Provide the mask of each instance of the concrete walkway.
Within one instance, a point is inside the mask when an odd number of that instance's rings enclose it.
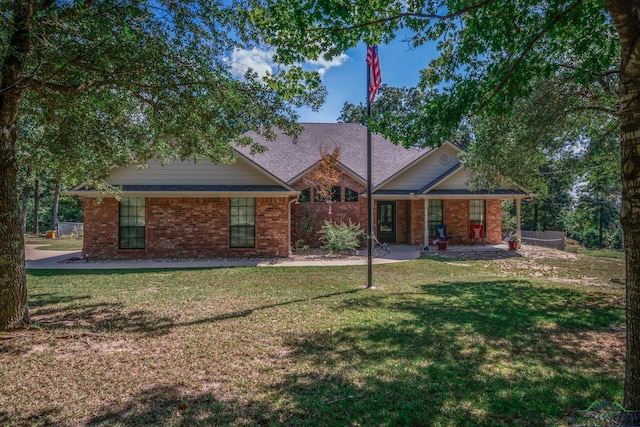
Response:
[[[39,245],[25,245],[27,269],[66,269],[70,270],[99,269],[181,268],[243,267],[278,267],[301,266],[328,266],[367,265],[367,257],[351,257],[347,258],[331,257],[302,259],[298,258],[243,258],[237,259],[227,258],[195,260],[156,260],[152,259],[113,261],[75,262],[63,262],[72,258],[81,258],[81,251],[57,251],[36,249]],[[416,259],[421,255],[418,247],[405,245],[389,246],[390,253],[382,257],[373,258],[373,264],[396,263]]]

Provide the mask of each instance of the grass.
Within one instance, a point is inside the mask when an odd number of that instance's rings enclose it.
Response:
[[[522,426],[567,425],[572,410],[583,409],[596,399],[618,400],[622,398],[624,344],[623,269],[618,260],[578,256],[571,260],[524,256],[498,260],[422,259],[401,264],[374,266],[376,290],[363,290],[367,267],[197,269],[193,270],[29,271],[28,281],[33,328],[0,335],[0,425],[319,425],[328,426],[414,425]]]
[[[587,256],[596,257],[600,257],[621,259],[625,259],[625,254],[623,250],[615,249],[585,249],[580,251],[580,254]]]
[[[83,242],[83,238],[61,238],[53,239],[40,236],[30,235],[25,235],[25,244],[38,245],[36,249],[47,250],[69,251],[82,250]]]

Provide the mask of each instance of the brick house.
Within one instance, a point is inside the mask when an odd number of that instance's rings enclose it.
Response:
[[[307,123],[296,143],[281,133],[275,142],[267,141],[255,134],[248,135],[268,149],[263,153],[253,154],[245,147],[237,148],[237,161],[232,164],[215,164],[209,161],[194,162],[178,161],[165,165],[150,160],[144,170],[133,166],[113,169],[106,182],[122,189],[121,199],[103,196],[81,184],[66,193],[84,197],[84,256],[91,259],[114,258],[288,256],[291,248],[291,236],[300,225],[301,214],[311,215],[318,223],[327,218],[358,223],[365,229],[367,220],[366,181],[366,128],[356,124],[325,124]],[[517,208],[525,193],[506,189],[473,191],[469,186],[469,174],[458,159],[459,148],[449,142],[435,149],[407,149],[395,145],[378,135],[372,135],[372,178],[375,234],[383,242],[424,246],[435,237],[434,227],[438,224],[447,225],[448,233],[455,241],[468,242],[471,224],[482,224],[486,243],[499,243],[501,239],[501,200],[515,199]],[[315,193],[304,178],[312,170],[324,151],[331,152],[336,146],[342,149],[338,169],[342,172],[339,184],[334,189],[330,211],[327,202],[316,200]]]

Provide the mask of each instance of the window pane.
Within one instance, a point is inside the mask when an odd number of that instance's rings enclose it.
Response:
[[[230,214],[230,247],[239,248],[255,246],[255,226],[255,198],[230,198],[231,205]]]
[[[119,212],[119,247],[122,249],[143,249],[145,246],[145,223],[146,221],[145,198],[124,198],[120,201]]]
[[[341,187],[339,186],[333,186],[332,188],[331,197],[331,201],[334,202],[341,202]]]
[[[436,234],[435,229],[436,225],[443,225],[443,200],[429,200],[428,209],[429,237],[435,238]]]
[[[301,203],[310,202],[310,189],[308,188],[303,190],[302,190],[300,196],[299,194],[298,201]]]
[[[358,193],[352,189],[346,188],[345,191],[345,202],[357,202],[358,200]]]

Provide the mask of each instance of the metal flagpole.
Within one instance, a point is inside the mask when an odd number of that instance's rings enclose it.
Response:
[[[368,237],[367,241],[368,263],[368,279],[366,289],[373,289],[372,266],[372,254],[375,241],[373,222],[372,178],[372,151],[371,134],[367,125],[367,212],[368,222],[367,229]],[[371,106],[381,82],[380,67],[377,47],[367,45],[367,117],[371,119]]]
[[[373,213],[372,190],[372,153],[371,134],[367,124],[367,220],[367,231],[368,235],[367,242],[367,284],[366,289],[373,289],[373,284],[372,251],[374,242],[373,237]],[[367,93],[367,117],[371,118],[370,80],[371,82],[371,66],[367,63],[366,95]]]

